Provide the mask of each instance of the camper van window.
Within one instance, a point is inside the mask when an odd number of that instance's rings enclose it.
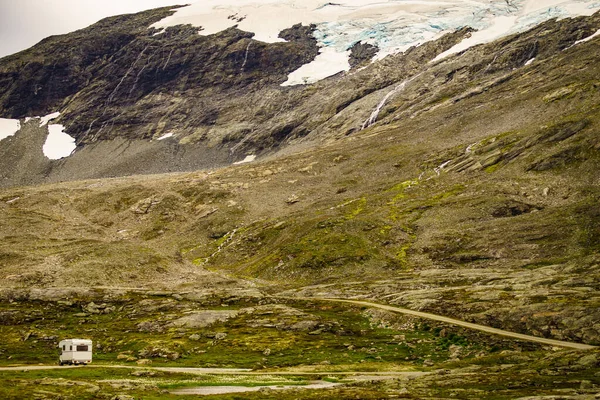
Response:
[[[61,346],[63,347],[63,351],[66,350],[66,345]]]
[[[71,344],[70,349],[71,352],[73,348],[73,347]]]
[[[88,346],[86,345],[77,345],[76,347],[76,351],[88,351]]]

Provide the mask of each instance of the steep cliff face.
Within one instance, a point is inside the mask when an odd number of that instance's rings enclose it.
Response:
[[[82,31],[60,37],[47,39],[32,49],[3,60],[0,79],[3,84],[0,107],[3,115],[14,118],[46,114],[60,108],[68,131],[81,144],[118,137],[136,139],[149,138],[166,130],[176,128],[190,134],[204,126],[214,125],[223,111],[222,103],[236,97],[284,82],[289,73],[312,60],[317,54],[316,40],[311,36],[311,27],[296,26],[282,31],[280,35],[289,42],[269,45],[251,40],[252,34],[232,28],[209,37],[197,35],[199,29],[188,26],[177,26],[160,33],[148,26],[173,12],[165,9],[160,9],[129,16],[110,18]]]
[[[49,37],[28,50],[0,59],[0,101],[3,117],[24,118],[28,116],[45,115],[62,107],[65,100],[91,84],[98,76],[98,71],[124,53],[119,53],[139,37],[153,34],[148,29],[149,25],[173,13],[168,9],[159,9],[132,16],[118,16],[105,19],[88,28],[65,35]]]

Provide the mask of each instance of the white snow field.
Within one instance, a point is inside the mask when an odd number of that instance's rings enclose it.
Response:
[[[75,139],[64,132],[64,125],[52,124],[47,127],[49,132],[49,133],[45,143],[42,149],[45,156],[51,160],[56,160],[70,156],[76,148]]]
[[[254,39],[269,43],[284,41],[277,36],[284,29],[299,23],[306,25],[315,23],[317,28],[314,34],[322,50],[315,60],[290,74],[287,81],[282,85],[288,86],[312,83],[349,69],[349,49],[356,43],[361,42],[376,45],[380,50],[375,59],[405,51],[410,47],[432,40],[462,27],[469,26],[477,30],[473,35],[438,57],[438,59],[460,52],[472,46],[492,41],[500,37],[524,31],[551,18],[562,18],[592,14],[600,9],[600,1],[596,0],[338,0],[332,3],[321,0],[203,0],[177,10],[174,14],[153,25],[159,29],[180,24],[190,24],[203,28],[199,34],[210,35],[237,25],[239,29],[254,33]]]
[[[6,138],[14,135],[20,128],[20,124],[19,120],[9,119],[0,118],[0,141]]]
[[[287,81],[282,84],[282,86],[292,86],[300,84],[311,84],[336,74],[343,71],[349,71],[351,67],[349,62],[350,50],[340,53],[334,48],[322,47],[316,58],[310,63],[306,64],[290,74]]]

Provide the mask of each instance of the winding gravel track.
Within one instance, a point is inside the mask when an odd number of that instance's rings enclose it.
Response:
[[[581,350],[589,350],[597,348],[597,346],[563,341],[538,337],[499,329],[442,316],[434,314],[411,310],[394,306],[375,303],[366,301],[331,298],[301,297],[286,297],[286,299],[290,299],[310,301],[315,301],[334,302],[352,304],[381,309],[404,314],[451,324],[488,333],[495,334],[507,337],[553,346]]]

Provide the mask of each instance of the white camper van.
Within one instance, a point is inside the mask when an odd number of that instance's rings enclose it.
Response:
[[[71,365],[76,364],[88,364],[92,362],[92,341],[85,339],[68,339],[60,342],[59,346],[61,353],[58,364],[63,365],[67,364]]]

